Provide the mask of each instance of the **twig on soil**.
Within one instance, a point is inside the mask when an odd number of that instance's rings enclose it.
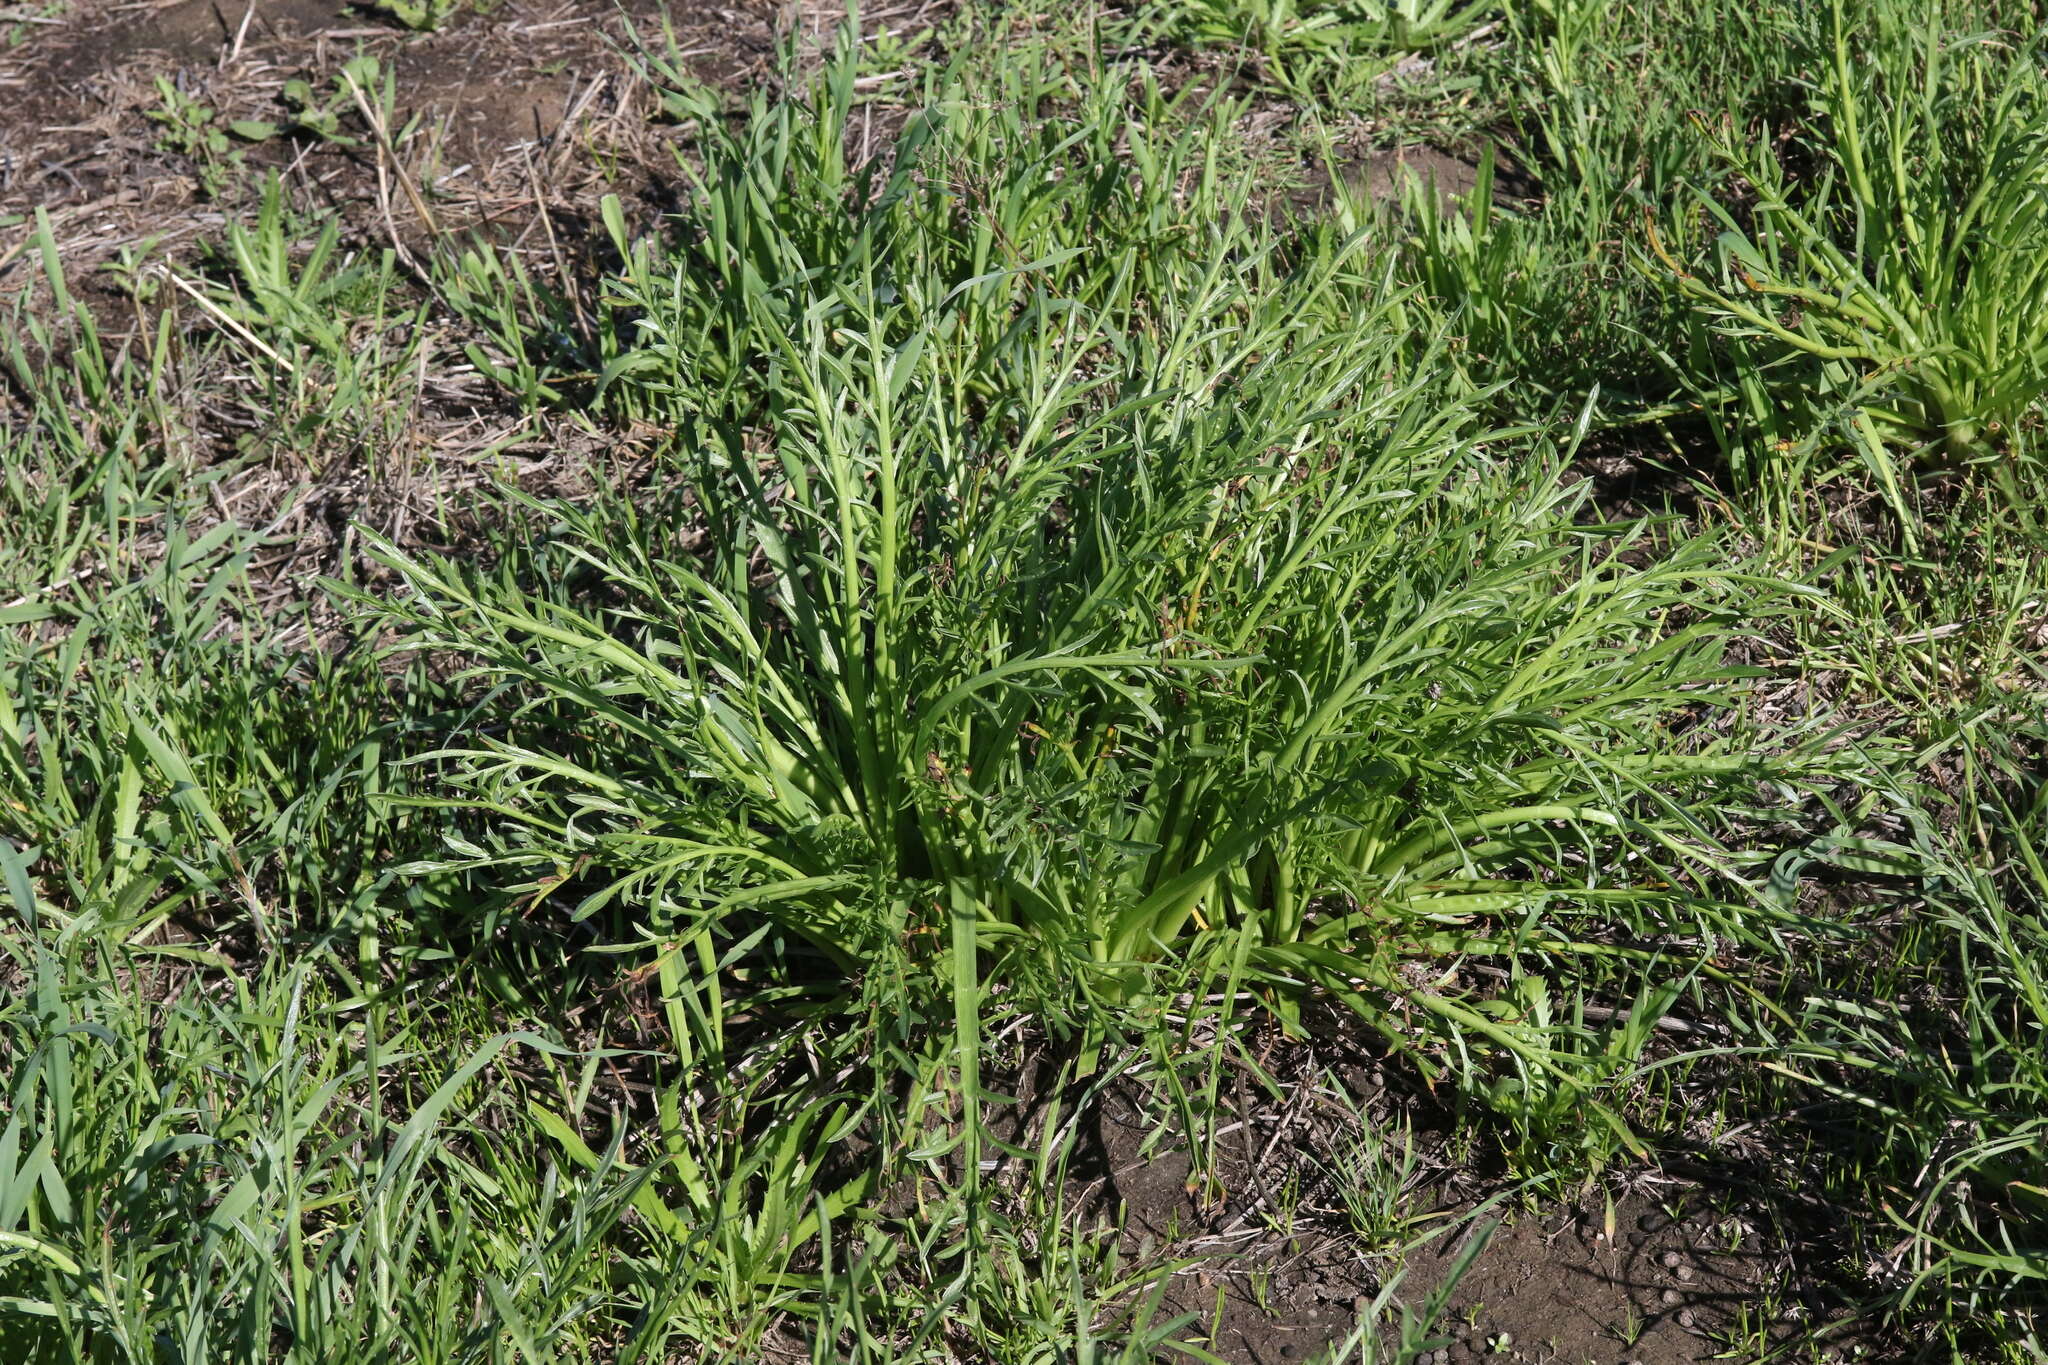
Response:
[[[160,272],[164,278],[195,301],[207,313],[259,351],[288,374],[296,376],[296,367],[237,320],[216,305],[200,291],[166,267]]]
[[[379,207],[397,256],[415,276],[424,281],[428,278],[398,232],[390,206],[389,179],[396,177],[431,240],[439,239],[440,231],[426,203],[399,161],[390,135],[387,121],[366,96],[352,72],[344,67],[340,76],[375,140],[378,149],[377,166]]]
[[[2004,613],[1983,613],[1975,616],[1897,637],[1896,643],[1903,645],[1928,643],[1952,637],[1972,626]],[[2013,615],[2039,610],[2044,604],[2043,599],[2034,599],[2019,605]]]
[[[248,29],[255,13],[256,0],[250,0],[236,32],[232,45],[221,61],[220,68],[224,70],[239,61]]]
[[[98,570],[99,565],[89,565],[73,573],[30,592],[21,595],[5,603],[0,603],[0,611],[10,610],[27,604],[38,597],[54,593],[68,586],[92,577]]]

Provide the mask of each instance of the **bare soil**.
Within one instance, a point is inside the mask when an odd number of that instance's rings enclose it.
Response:
[[[1401,1067],[1387,1064],[1352,1023],[1337,1019],[1310,1040],[1270,1035],[1256,1044],[1257,1070],[1229,1060],[1214,1121],[1190,1135],[1154,1086],[1116,1081],[1089,1106],[1068,1178],[1070,1207],[1121,1226],[1129,1250],[1174,1265],[1158,1316],[1193,1316],[1182,1336],[1233,1365],[1280,1365],[1311,1360],[1350,1339],[1362,1312],[1392,1284],[1391,1303],[1419,1315],[1433,1299],[1442,1307],[1422,1365],[1666,1365],[1766,1359],[1912,1359],[1904,1343],[1883,1341],[1844,1307],[1859,1295],[1836,1225],[1780,1151],[1795,1145],[1775,1114],[1710,1140],[1645,1134],[1684,1157],[1607,1169],[1565,1199],[1536,1199],[1473,1134],[1487,1129],[1446,1110]],[[1020,1101],[998,1128],[1005,1140],[1035,1144],[1044,1059],[996,1083]],[[1397,1209],[1360,1210],[1361,1166],[1375,1150],[1401,1196]],[[1454,1273],[1462,1251],[1481,1248],[1461,1276]],[[1077,1090],[1057,1112],[1074,1112]]]

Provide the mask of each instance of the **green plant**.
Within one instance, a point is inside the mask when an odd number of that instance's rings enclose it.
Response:
[[[5,19],[0,19],[0,50],[17,49],[53,28],[60,28],[69,6],[68,0],[46,0],[38,5],[26,5],[14,7]]]
[[[220,122],[218,112],[179,89],[170,79],[159,76],[155,83],[161,104],[145,115],[162,129],[158,145],[167,152],[184,157],[194,165],[203,192],[216,197],[240,174],[244,157],[237,141],[259,141],[271,135],[270,125],[252,121]]]
[[[510,1039],[500,1039],[435,1085],[401,1124],[378,1113],[373,1064],[330,1033],[309,1003],[307,972],[256,980],[216,1003],[180,991],[153,1005],[119,997],[113,978],[15,942],[9,959],[38,985],[0,1015],[0,1073],[5,1075],[9,1113],[0,1133],[0,1288],[13,1359],[32,1361],[87,1358],[156,1359],[167,1341],[189,1359],[307,1361],[325,1359],[489,1360],[500,1336],[565,1345],[581,1336],[591,1248],[617,1225],[633,1182],[613,1170],[582,1186],[512,1158],[468,1120],[464,1156],[430,1139],[451,1110],[477,1112],[470,1082]],[[437,1270],[464,1263],[495,1291],[470,1297]],[[145,1059],[150,1043],[172,1049],[175,1066]],[[405,1039],[393,1038],[390,1058],[408,1057]],[[161,969],[145,966],[132,980],[158,979]],[[364,1146],[379,1152],[372,1162],[349,1156]]]
[[[1235,46],[1256,55],[1275,82],[1299,97],[1309,98],[1324,87],[1352,88],[1384,70],[1399,53],[1427,50],[1473,30],[1489,7],[1487,0],[1175,0],[1148,13],[1143,20],[1177,41],[1202,46]]]
[[[606,311],[636,319],[637,343],[615,340],[598,388],[611,406],[675,426],[661,507],[532,505],[555,529],[535,551],[535,588],[381,546],[407,592],[373,606],[406,630],[406,648],[464,653],[510,704],[489,743],[451,748],[460,798],[492,825],[458,859],[543,884],[584,868],[583,917],[614,906],[658,951],[681,1030],[714,990],[711,964],[765,932],[829,973],[857,978],[892,944],[917,944],[959,1000],[1023,988],[1055,1012],[1143,999],[1150,964],[1199,962],[1289,991],[1313,983],[1346,998],[1429,1071],[1489,1072],[1491,1054],[1583,1102],[1593,1070],[1511,1001],[1477,999],[1455,985],[1452,954],[1569,958],[1610,917],[1685,922],[1720,911],[1671,889],[1712,846],[1662,787],[1742,770],[1739,756],[1681,752],[1657,719],[1723,677],[1713,616],[1671,629],[1666,612],[1706,612],[1730,580],[1695,549],[1645,571],[1622,568],[1620,528],[1579,529],[1545,451],[1504,462],[1475,448],[1461,404],[1411,377],[1431,367],[1361,240],[1325,233],[1290,263],[1255,242],[1191,137],[1148,142],[1106,101],[1061,136],[939,89],[881,170],[844,162],[846,66],[822,77],[813,105],[764,107],[738,132],[707,131],[699,210],[677,247],[630,241],[609,211],[622,259]]]
[[[440,29],[461,10],[464,0],[366,0],[365,7],[376,13],[387,15],[407,29],[419,32],[432,32]]]
[[[1797,76],[1801,36],[1813,25],[1801,6],[1775,3],[1737,9],[1666,2],[1621,6],[1602,0],[1548,0],[1505,7],[1505,38],[1471,58],[1478,108],[1496,111],[1476,135],[1479,183],[1455,201],[1412,178],[1402,184],[1391,229],[1404,238],[1404,269],[1459,343],[1450,355],[1508,418],[1552,421],[1591,402],[1596,426],[1607,428],[1694,414],[1716,378],[1712,357],[1687,351],[1688,304],[1632,267],[1622,241],[1637,228],[1643,202],[1667,203],[1687,185],[1721,190],[1725,169],[1703,149],[1683,110],[1714,109],[1744,124],[1774,129],[1797,114],[1789,91]],[[1694,249],[1692,224],[1676,220],[1668,246],[1681,253]],[[1369,205],[1346,201],[1338,209],[1360,223],[1374,219]],[[1737,439],[1758,443],[1746,425]]]
[[[202,287],[172,275],[173,282],[249,357],[262,389],[256,437],[245,442],[288,453],[318,474],[337,457],[355,460],[375,477],[400,474],[411,451],[407,417],[417,401],[419,362],[428,337],[426,306],[401,302],[394,251],[369,256],[341,254],[338,222],[330,216],[310,225],[286,207],[281,182],[274,176],[267,179],[253,223],[230,223],[220,261],[229,275],[225,285]]]
[[[1194,40],[1209,43],[1237,43],[1274,58],[1296,50],[1335,53],[1350,49],[1422,49],[1474,27],[1487,6],[1483,0],[1323,0],[1179,0],[1171,21]]]
[[[1932,446],[1949,460],[1973,460],[1998,451],[2048,386],[2048,168],[2048,108],[2037,49],[1990,33],[1954,33],[1941,7],[1882,6],[1856,20],[1835,0],[1815,64],[1815,118],[1795,148],[1814,169],[1795,173],[1775,146],[1746,144],[1733,127],[1705,128],[1713,154],[1748,186],[1749,203],[1738,212],[1706,194],[1696,201],[1723,226],[1712,269],[1701,272],[1664,254],[1653,227],[1649,242],[1678,289],[1736,346],[1741,367],[1778,403],[1849,412],[1851,436],[1903,512],[1883,445]]]
[[[1361,1048],[1396,1081],[1230,1215],[1258,1253],[1311,1230],[1347,1238],[1383,1287],[1325,1361],[1431,1358],[1451,1286],[1400,1313],[1395,1258],[1428,1225],[1411,1125],[1444,1122],[1430,1167],[1501,1161],[1533,1195],[1666,1143],[1734,1188],[1829,1204],[1833,1278],[1774,1285],[1728,1331],[1734,1351],[1788,1350],[1783,1309],[1857,1304],[1880,1352],[2024,1361],[2043,1303],[2042,846],[2043,516],[2029,483],[2039,399],[1963,453],[1991,477],[1886,480],[1923,417],[1903,368],[1844,375],[1686,291],[1624,242],[1647,204],[1673,263],[1704,258],[1703,221],[1804,269],[1749,172],[1770,153],[1786,199],[1873,280],[1907,292],[1920,246],[1857,227],[1832,87],[1854,88],[1871,184],[1962,164],[1974,130],[2034,117],[1972,35],[2025,8],[1947,0],[1935,20],[1873,5],[1842,77],[1827,7],[1551,0],[1478,7],[1202,3],[1094,25],[1025,8],[801,52],[751,100],[697,83],[673,34],[618,103],[671,118],[684,189],[668,218],[593,197],[587,236],[403,256],[352,246],[353,210],[300,212],[283,186],[177,257],[117,245],[118,306],[71,296],[63,256],[101,244],[30,214],[0,257],[0,999],[0,1355],[40,1360],[1013,1362],[1208,1359],[1223,1308],[1182,1271],[1227,1272],[1200,1221],[1288,1096],[1318,1106]],[[167,148],[227,173],[241,139],[299,133],[316,182],[353,136],[396,168],[395,73],[359,57],[327,88],[288,84],[276,124],[230,126],[175,86],[158,112]],[[1266,213],[1298,151],[1342,174],[1362,138],[1396,137],[1377,77],[1415,43],[1399,127],[1484,133],[1476,191]],[[1293,103],[1216,97],[1146,37],[1179,14],[1218,20],[1201,43],[1253,42]],[[1131,1109],[1139,1162],[1184,1149],[1192,1209],[1116,1208],[1088,1132]],[[506,388],[500,442],[547,448],[533,493],[472,499],[465,424],[495,411],[478,375]],[[1702,455],[1726,454],[1648,521],[1607,462]],[[1802,336],[1826,334],[1744,285],[1736,247],[1708,288]],[[387,534],[278,516],[356,495]],[[1769,1256],[1778,1232],[1756,1218],[1712,1238]],[[305,582],[309,548],[341,579],[336,603]],[[1936,55],[1938,99],[1897,116]],[[1867,520],[1887,495],[1914,523]]]
[[[343,117],[357,108],[359,99],[374,98],[383,111],[385,125],[390,123],[395,88],[376,57],[365,54],[350,59],[335,76],[331,90],[320,91],[302,77],[285,81],[280,96],[290,114],[284,126],[269,122],[251,121],[235,125],[246,137],[262,140],[286,131],[308,135],[338,146],[356,146],[360,140],[341,131]]]
[[[1345,1100],[1354,1131],[1330,1155],[1330,1172],[1354,1237],[1366,1255],[1405,1251],[1420,1221],[1411,1202],[1421,1174],[1421,1160],[1416,1151],[1412,1128],[1398,1121],[1390,1124]],[[1340,1096],[1345,1092],[1331,1080],[1330,1090]]]
[[[1895,840],[1845,838],[1845,850],[1890,874],[1916,878],[1920,891],[1901,954],[1911,984],[1903,1001],[1885,1009],[1851,988],[1812,997],[1775,1070],[1811,1094],[1854,1109],[1864,1137],[1857,1154],[1862,1180],[1885,1188],[1869,1274],[1903,1309],[1929,1303],[1953,1332],[2023,1333],[2038,1329],[2048,1275],[2048,1183],[2041,1179],[2040,1151],[2048,1136],[2048,1057],[2038,1043],[2048,1025],[2048,941],[2040,911],[2048,899],[2048,873],[2039,851],[2048,832],[2048,797],[2015,766],[2043,738],[2038,720],[2014,726],[1966,754],[1962,829],[1946,836],[1897,788],[1871,796],[1855,814],[1866,819],[1889,806],[1907,829]],[[2016,810],[2001,793],[2017,789],[2023,804]]]
[[[748,1095],[733,1095],[715,1118],[670,1082],[655,1120],[587,1141],[599,1056],[553,1089],[507,1074],[514,1055],[561,1057],[560,1044],[489,1020],[491,959],[472,958],[478,991],[427,1012],[405,1007],[404,973],[461,946],[438,933],[459,882],[393,874],[433,810],[393,803],[406,728],[442,700],[425,674],[390,680],[364,650],[309,651],[291,645],[292,616],[256,610],[247,574],[262,538],[231,522],[187,530],[209,508],[209,473],[172,456],[188,448],[165,374],[170,326],[112,353],[67,286],[47,219],[38,225],[48,301],[20,298],[5,349],[10,395],[30,405],[0,427],[0,912],[0,1322],[12,1360],[471,1360],[588,1355],[599,1338],[618,1359],[665,1359],[678,1335],[725,1342],[742,1359],[793,1300],[815,1303],[839,1291],[786,1273],[836,1207],[817,1203],[812,1163],[840,1137],[825,1098],[802,1097],[760,1136],[721,1128],[718,1119],[751,1118]],[[272,231],[239,239],[252,287],[297,288]],[[180,360],[203,370],[208,353],[194,346]]]

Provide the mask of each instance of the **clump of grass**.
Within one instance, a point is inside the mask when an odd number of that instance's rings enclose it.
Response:
[[[10,1360],[476,1359],[506,1330],[552,1341],[589,1291],[590,1250],[615,1231],[631,1187],[615,1165],[579,1189],[492,1142],[475,1121],[470,1085],[510,1042],[475,1013],[479,1036],[383,1028],[376,937],[434,900],[430,882],[393,891],[388,872],[407,818],[365,801],[385,783],[376,736],[392,712],[381,674],[368,656],[305,656],[276,643],[292,622],[264,622],[248,603],[248,562],[260,538],[231,522],[209,526],[207,474],[174,456],[190,414],[165,378],[170,323],[116,351],[102,344],[93,315],[71,298],[46,225],[47,300],[12,328],[6,358],[16,407],[0,421],[0,924],[0,1313]],[[414,1050],[483,1048],[443,1072]],[[458,1127],[472,1143],[461,1156],[432,1138]],[[419,1068],[386,1090],[385,1066]],[[495,1275],[499,1296],[469,1293]]]
[[[1959,1352],[2016,1347],[2040,1331],[2048,1284],[2048,1192],[2040,1178],[2042,1142],[2048,1137],[2048,1065],[2037,1039],[2048,1026],[2048,947],[2041,912],[2048,899],[2048,870],[2040,857],[2048,808],[2030,766],[2043,736],[2037,720],[2005,724],[1987,712],[1945,738],[1960,761],[1959,799],[1952,829],[1911,794],[1893,786],[1867,798],[1858,812],[1867,822],[1889,812],[1895,835],[1838,838],[1844,862],[1902,879],[1906,904],[1896,945],[1880,959],[1880,983],[1834,971],[1813,991],[1771,1071],[1792,1081],[1803,1113],[1827,1135],[1823,1174],[1861,1242],[1865,1260],[1857,1266],[1886,1310],[1939,1331]]]
[[[1797,6],[1764,5],[1735,10],[1679,4],[1618,5],[1605,0],[1549,0],[1506,7],[1503,40],[1483,45],[1470,59],[1477,100],[1499,112],[1468,141],[1482,178],[1457,204],[1423,186],[1409,184],[1393,210],[1404,239],[1404,268],[1459,341],[1453,356],[1511,417],[1551,420],[1592,400],[1602,425],[1628,424],[1681,411],[1669,402],[1709,362],[1684,348],[1686,304],[1632,268],[1625,245],[1636,232],[1643,202],[1665,203],[1688,184],[1719,190],[1726,173],[1701,147],[1684,111],[1704,109],[1774,129],[1796,109],[1797,38],[1812,22]],[[1509,196],[1495,171],[1513,171]]]
[[[1740,350],[1742,379],[1780,406],[1824,414],[1843,412],[1879,483],[1891,486],[1891,467],[1880,447],[1932,448],[1945,461],[1972,461],[1998,451],[2048,387],[2048,160],[2048,108],[2035,45],[1994,32],[1957,32],[1942,7],[1881,5],[1855,17],[1838,2],[1807,58],[1816,72],[1812,116],[1791,147],[1751,142],[1734,126],[1703,129],[1715,157],[1745,191],[1739,208],[1707,193],[1697,200],[1722,228],[1711,268],[1673,260],[1651,231],[1650,244],[1675,285]]]
[[[897,945],[916,945],[958,1000],[1028,987],[1054,1014],[1143,999],[1149,963],[1209,960],[1244,981],[1337,990],[1428,1071],[1488,1078],[1500,1058],[1529,1072],[1504,1104],[1543,1091],[1561,1121],[1608,1071],[1602,1054],[1557,1046],[1539,1013],[1459,989],[1451,956],[1564,957],[1611,925],[1695,933],[1716,917],[1710,899],[1680,893],[1714,857],[1701,825],[1664,792],[1743,768],[1741,756],[1687,751],[1670,728],[1680,707],[1713,700],[1737,574],[1714,565],[1705,546],[1632,569],[1627,528],[1577,526],[1554,452],[1487,449],[1459,395],[1429,381],[1435,355],[1364,237],[1315,232],[1287,256],[1234,208],[1246,196],[1206,171],[1206,119],[1092,94],[1065,128],[1028,117],[1051,73],[1017,64],[994,90],[938,84],[884,157],[848,164],[849,68],[827,71],[806,103],[760,104],[742,128],[705,130],[697,209],[670,241],[625,241],[606,306],[635,325],[605,365],[602,401],[678,431],[660,469],[667,500],[530,509],[552,526],[534,585],[381,549],[407,590],[385,606],[411,649],[460,652],[507,701],[501,730],[449,755],[461,799],[487,819],[465,854],[544,887],[576,872],[590,885],[579,916],[621,903],[658,951],[680,1031],[702,1033],[720,963],[771,934],[849,979]]]
[[[1160,1272],[1053,1199],[1009,1209],[993,1192],[925,1189],[923,1224],[855,1205],[876,1174],[826,1176],[870,1095],[828,1085],[782,1091],[792,1050],[856,1077],[884,1030],[806,1030],[744,1053],[745,1067],[676,1077],[665,1060],[601,1046],[571,1058],[556,1023],[596,993],[570,946],[515,944],[490,890],[401,867],[425,853],[443,812],[409,796],[409,726],[427,727],[447,697],[427,671],[388,676],[368,650],[292,648],[295,618],[268,619],[251,604],[250,566],[262,538],[230,522],[188,533],[210,511],[207,471],[180,460],[188,395],[162,383],[161,336],[111,353],[70,295],[46,233],[53,296],[12,330],[6,360],[22,406],[0,417],[0,995],[0,1309],[9,1359],[402,1360],[669,1359],[682,1348],[755,1361],[769,1335],[811,1334],[848,1360],[944,1359],[964,1317],[994,1359],[1086,1348],[1146,1360],[1188,1325],[1145,1299]],[[885,1141],[942,1130],[915,1113],[861,1129]],[[960,1284],[955,1234],[980,1229],[972,1287]],[[1072,1124],[1048,1131],[1038,1159],[1063,1162]],[[623,1063],[636,1088],[610,1088]]]
[[[429,1040],[391,1037],[389,1054],[348,1048],[306,966],[246,982],[216,1001],[196,987],[163,989],[163,971],[127,958],[98,971],[55,948],[16,959],[37,984],[0,1014],[9,1114],[0,1132],[0,1294],[4,1292],[12,1359],[159,1359],[168,1350],[203,1359],[488,1359],[497,1339],[569,1346],[581,1335],[597,1245],[614,1233],[633,1188],[616,1163],[582,1186],[493,1140],[478,1119],[498,1098],[471,1083],[507,1043],[502,1039],[419,1095],[402,1122],[380,1113],[378,1064],[406,1060]],[[163,993],[140,999],[137,983]]]
[[[1910,175],[2031,125],[2032,105],[1923,27],[1886,29],[1870,73],[1841,70],[1841,14],[1543,0],[1457,59],[1511,115],[1491,130],[1542,193],[1508,209],[1490,191],[1276,226],[1231,165],[1243,104],[1166,96],[1143,68],[1099,63],[1071,33],[934,70],[909,108],[877,107],[856,46],[739,116],[650,56],[660,107],[689,125],[686,211],[642,236],[603,200],[602,276],[559,300],[507,250],[421,263],[442,294],[400,306],[393,256],[356,255],[271,188],[202,275],[177,275],[123,347],[67,296],[53,233],[39,233],[51,306],[24,305],[0,355],[0,1077],[0,1316],[31,1359],[758,1359],[781,1348],[849,1361],[1143,1359],[1202,1350],[1203,1319],[1169,1306],[1168,1263],[1082,1209],[1069,1169],[1086,1106],[1124,1082],[1196,1153],[1190,1196],[1223,1195],[1212,1161],[1231,1110],[1216,1079],[1341,1002],[1430,1082],[1448,1077],[1518,1172],[1554,1189],[1674,1118],[1704,1056],[1800,1119],[1846,1120],[1813,1157],[1888,1303],[1962,1341],[2030,1330],[2041,1266],[2042,814],[2032,781],[2039,524],[2022,498],[1984,518],[1973,486],[1913,563],[1877,555],[1851,518],[1797,529],[1838,599],[1773,642],[1747,640],[1784,599],[1719,535],[1607,522],[1565,471],[1587,424],[1706,409],[1733,454],[1852,415],[1874,442],[2013,453],[2034,397],[1971,434],[1922,393],[1994,355],[1937,347],[1838,386],[1799,338],[1840,345],[1811,314],[1731,337],[1680,324],[1809,268],[1845,260],[1874,288],[1911,292],[1932,242],[1882,243],[1883,214],[1924,202]],[[289,454],[317,473],[384,458],[442,354],[429,337],[449,304],[484,335],[470,359],[523,401],[664,437],[641,482],[566,501],[514,498],[463,558],[377,543],[356,634],[324,653],[250,589],[264,537],[222,518],[196,438],[233,397],[262,414],[238,459]],[[1890,705],[1862,722],[1934,757],[1950,710],[1972,756],[2020,745],[1945,834],[1879,751],[1831,736],[1830,777],[1887,791],[1902,814],[1871,834],[1874,801],[1781,858],[1785,788],[1736,799],[1783,730],[1727,731],[1734,644],[1813,685],[1771,706]],[[1245,17],[1299,99],[1324,104],[1384,55],[1485,17],[1460,5],[1205,4],[1182,16]],[[1321,1186],[1364,1254],[1389,1254],[1415,1231],[1415,1152],[1360,1108]],[[1813,130],[1862,129],[1863,167],[1741,203],[1765,153],[1698,138],[1675,111],[1705,102],[1835,164]],[[1724,209],[1729,272],[1690,295],[1621,265],[1639,200],[1661,212],[1673,261],[1702,253],[1686,184]],[[1054,1036],[1035,1118],[997,1128],[994,1086],[1036,1029]],[[1862,880],[1880,908],[1809,918],[1811,863]],[[1956,314],[2001,276],[1980,241],[1937,303]],[[2024,201],[1998,186],[1951,207],[1979,227]],[[1339,1356],[1375,1359],[1390,1284]],[[1817,113],[1793,78],[1809,52],[1832,54]],[[1398,1359],[1442,1346],[1424,1318],[1401,1323]],[[363,648],[372,637],[424,656],[402,676]],[[1901,73],[1937,93],[1900,114]],[[338,139],[333,108],[300,129]]]
[[[228,224],[217,264],[223,281],[199,285],[164,272],[246,354],[261,385],[249,403],[262,416],[257,431],[241,439],[256,451],[297,459],[317,479],[336,461],[363,469],[372,479],[395,481],[415,472],[417,437],[408,430],[408,420],[419,404],[418,375],[425,367],[428,304],[405,299],[399,287],[396,252],[343,252],[338,223],[331,218],[312,224],[288,210],[279,180],[267,178],[252,222]]]
[[[1477,29],[1493,7],[1484,0],[1171,0],[1147,9],[1142,22],[1175,42],[1195,47],[1236,48],[1251,56],[1274,85],[1305,100],[1327,92],[1343,100],[1386,72],[1402,54],[1438,48]]]

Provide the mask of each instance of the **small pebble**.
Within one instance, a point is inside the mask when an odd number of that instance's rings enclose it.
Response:
[[[1674,1270],[1675,1278],[1682,1282],[1691,1282],[1695,1277],[1695,1272],[1691,1266],[1680,1265]]]
[[[1678,1252],[1671,1250],[1666,1250],[1659,1258],[1661,1265],[1667,1269],[1675,1269],[1681,1264],[1681,1258]]]
[[[1662,1292],[1661,1301],[1666,1306],[1675,1306],[1681,1302],[1683,1297],[1676,1289],[1667,1289]]]
[[[1637,1228],[1644,1233],[1655,1233],[1670,1225],[1671,1219],[1661,1211],[1657,1211],[1641,1215],[1637,1221]]]
[[[1689,1310],[1682,1310],[1677,1316],[1677,1320],[1680,1327],[1688,1330],[1694,1327],[1696,1320],[1694,1313]]]

